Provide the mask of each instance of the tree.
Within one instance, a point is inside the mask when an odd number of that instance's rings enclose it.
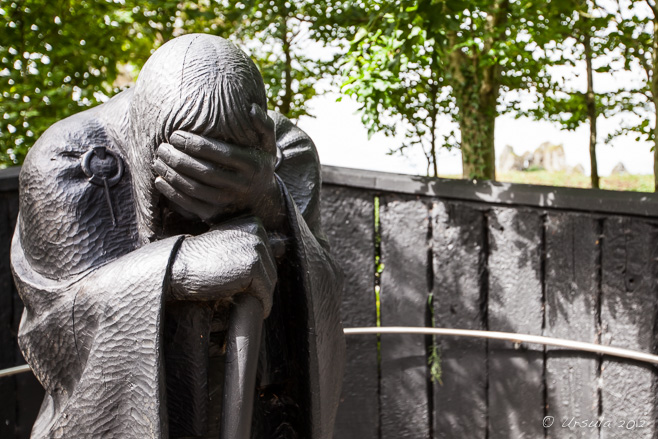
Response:
[[[344,84],[343,89],[346,94],[355,96],[362,104],[362,121],[367,128],[369,135],[379,132],[394,136],[401,124],[405,130],[405,140],[399,148],[389,153],[403,153],[408,147],[419,146],[427,158],[428,175],[431,167],[434,176],[438,176],[437,149],[441,146],[449,146],[445,140],[441,145],[437,136],[437,122],[441,114],[451,111],[445,104],[445,99],[441,94],[445,87],[443,78],[439,76],[436,65],[439,61],[434,48],[434,42],[427,39],[425,31],[415,27],[413,35],[401,41],[393,36],[386,36],[382,31],[369,38],[369,44],[362,46],[357,59],[346,69],[354,75]],[[366,31],[362,30],[354,43],[359,44],[359,39],[365,37]],[[400,55],[390,59],[389,54],[396,52]],[[358,61],[359,66],[358,73],[353,70]]]
[[[58,120],[103,102],[121,89],[117,86],[129,84],[136,78],[139,69],[155,48],[175,36],[192,32],[204,32],[231,38],[251,53],[262,72],[267,88],[270,106],[293,119],[308,114],[307,102],[322,90],[317,88],[318,79],[335,75],[334,60],[339,55],[346,36],[352,36],[355,27],[345,24],[360,11],[348,2],[322,2],[277,0],[232,2],[226,0],[198,1],[145,0],[124,0],[120,2],[77,0],[54,2],[43,0],[2,1],[0,5],[0,82],[3,93],[0,97],[0,165],[20,164],[29,148],[46,128]],[[325,59],[308,55],[308,44],[333,46],[334,56]],[[344,25],[335,26],[337,11]]]
[[[515,90],[524,90],[547,81],[543,69],[543,60],[535,58],[534,53],[553,40],[549,18],[556,11],[568,7],[566,0],[516,2],[508,0],[450,0],[399,0],[392,2],[369,0],[362,3],[370,20],[350,49],[346,84],[348,92],[356,96],[365,123],[372,129],[387,125],[387,107],[391,113],[403,113],[408,101],[388,99],[388,90],[396,90],[404,84],[398,77],[398,63],[408,60],[413,64],[415,52],[423,53],[429,45],[435,61],[431,64],[439,89],[437,106],[459,126],[459,132],[455,139],[462,152],[464,178],[495,179],[494,137],[496,117],[502,112],[517,111],[519,102],[513,99],[499,100],[500,94]],[[378,62],[378,72],[371,68],[373,62]],[[433,130],[430,117],[426,130]]]
[[[658,8],[653,0],[640,1],[633,0],[625,2],[618,2],[609,6],[612,27],[609,37],[616,50],[617,61],[621,62],[626,70],[640,70],[644,75],[637,83],[627,83],[615,94],[612,105],[614,113],[626,113],[632,116],[619,129],[607,137],[609,141],[620,135],[634,134],[637,141],[645,140],[653,143],[655,190],[658,190],[658,126],[656,122],[656,112],[658,108],[658,53]]]
[[[595,69],[593,65],[596,58],[609,56],[613,48],[607,35],[611,16],[594,2],[576,0],[573,4],[573,9],[562,14],[556,14],[551,17],[552,32],[563,37],[555,39],[555,44],[548,52],[545,66],[551,79],[537,89],[537,106],[526,112],[519,112],[518,115],[529,115],[539,120],[543,119],[558,122],[565,130],[575,130],[586,122],[590,127],[589,148],[591,171],[591,188],[599,188],[598,164],[596,156],[597,136],[597,120],[599,115],[608,116],[611,110],[607,107],[610,93],[594,93],[594,74],[608,72],[611,68],[609,62]],[[584,62],[586,85],[584,92],[574,87],[559,74],[554,75],[560,78],[556,80],[550,72],[551,67],[563,66],[576,67],[578,62]]]
[[[85,0],[54,2],[34,0],[23,0],[14,2],[4,1],[0,4],[0,77],[0,163],[4,166],[21,163],[29,148],[44,130],[58,120],[102,102],[119,90],[113,85],[122,65],[142,65],[156,43],[166,41],[171,35],[174,3],[128,0],[120,4]]]

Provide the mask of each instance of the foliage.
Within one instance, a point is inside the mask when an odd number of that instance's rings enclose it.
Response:
[[[597,187],[596,162],[594,151],[597,130],[594,122],[598,116],[608,117],[625,113],[628,117],[617,130],[608,135],[606,143],[621,135],[635,134],[635,140],[655,141],[655,86],[652,75],[656,67],[654,26],[658,26],[655,5],[648,1],[599,2],[595,0],[575,1],[574,12],[556,26],[562,26],[562,34],[566,37],[554,48],[553,55],[558,60],[554,64],[573,66],[579,61],[584,61],[589,82],[587,92],[553,81],[549,89],[540,91],[541,104],[534,111],[535,117],[556,121],[566,129],[574,130],[587,121],[590,126],[590,150],[592,166],[592,187]],[[606,74],[614,77],[625,72],[639,72],[643,71],[643,78],[638,81],[616,81],[617,88],[595,93],[591,81],[593,76]],[[592,66],[592,61],[600,59],[596,68]]]
[[[216,34],[233,40],[248,50],[259,66],[268,90],[268,99],[272,107],[293,120],[310,113],[306,104],[321,91],[317,84],[320,78],[331,78],[334,71],[335,60],[342,50],[342,38],[350,32],[349,21],[355,19],[354,8],[349,7],[350,2],[295,0],[268,0],[264,1],[248,0],[237,2],[225,0],[214,2],[187,2],[181,12],[181,32],[200,32]],[[313,49],[323,45],[332,48],[335,55],[325,59],[315,56]],[[335,26],[335,13],[345,25]]]
[[[192,32],[204,32],[231,38],[249,51],[260,68],[266,83],[270,105],[292,119],[309,114],[307,102],[323,90],[317,86],[320,77],[332,77],[334,61],[341,51],[341,41],[352,36],[354,28],[350,21],[358,22],[359,10],[350,6],[351,2],[277,0],[232,2],[227,0],[178,1],[162,0],[69,0],[54,2],[43,0],[0,0],[0,89],[0,166],[20,164],[29,148],[46,128],[58,120],[104,101],[133,81],[142,65],[155,48],[175,36]],[[321,45],[333,46],[334,56],[324,59],[313,55],[313,48]],[[336,13],[341,18],[342,26],[336,26]]]
[[[644,75],[644,80],[638,83],[626,85],[615,98],[615,111],[628,111],[642,116],[636,122],[626,124],[618,131],[610,136],[610,140],[618,135],[632,133],[637,135],[636,140],[654,140],[655,134],[655,124],[650,121],[655,119],[655,93],[653,81],[656,60],[654,60],[655,52],[654,25],[658,26],[658,18],[656,14],[655,6],[649,6],[646,2],[631,1],[623,3],[616,3],[616,8],[608,11],[611,16],[612,28],[609,37],[612,43],[618,49],[616,61],[621,62],[626,70],[640,69]]]
[[[105,100],[134,79],[144,61],[156,47],[175,36],[190,32],[205,32],[231,38],[248,51],[260,66],[267,86],[270,105],[293,119],[309,114],[308,101],[331,87],[341,67],[345,93],[359,101],[362,120],[368,131],[395,135],[402,128],[405,139],[396,153],[410,148],[423,148],[429,169],[436,175],[438,147],[461,147],[465,178],[494,178],[494,152],[495,122],[498,115],[506,112],[557,121],[566,129],[575,129],[588,118],[589,95],[557,80],[546,66],[573,65],[583,58],[583,37],[591,32],[591,47],[595,57],[604,54],[615,59],[598,71],[642,69],[646,78],[639,83],[625,84],[618,92],[595,95],[596,114],[635,114],[612,136],[634,132],[638,139],[656,141],[655,103],[658,81],[654,81],[654,23],[658,22],[655,5],[637,0],[610,3],[593,15],[586,5],[596,0],[398,0],[322,1],[300,0],[178,0],[68,0],[53,2],[42,0],[0,0],[0,147],[0,165],[19,164],[37,137],[54,122]],[[523,108],[518,93],[540,92],[535,109]],[[459,130],[441,129],[447,120]]]
[[[457,1],[439,0],[401,0],[393,1],[370,0],[362,2],[370,21],[358,33],[351,46],[346,72],[345,91],[355,97],[361,105],[362,118],[371,133],[380,129],[393,134],[393,123],[397,117],[412,127],[407,132],[408,144],[424,144],[426,151],[438,146],[459,145],[462,151],[464,177],[494,179],[494,157],[493,144],[495,120],[499,113],[518,109],[519,101],[514,99],[499,99],[500,93],[515,90],[524,90],[546,81],[542,59],[536,59],[535,52],[550,43],[555,37],[549,22],[553,15],[569,6],[567,0],[486,1],[482,0]],[[458,135],[452,135],[440,145],[436,143],[433,110],[445,115],[460,126]]]
[[[654,177],[658,171],[657,137],[656,111],[658,107],[658,78],[656,74],[658,67],[657,37],[658,31],[658,9],[653,1],[633,1],[617,2],[610,6],[608,12],[611,17],[611,29],[609,37],[616,50],[616,61],[623,64],[625,70],[641,71],[643,75],[642,79],[635,83],[626,83],[614,96],[613,111],[630,115],[618,130],[610,135],[606,141],[610,141],[619,135],[634,134],[636,141],[645,140],[653,143],[654,159]],[[654,178],[654,187],[658,190],[658,179]]]
[[[342,85],[345,94],[353,96],[362,104],[361,111],[363,124],[367,127],[369,136],[379,131],[390,136],[395,136],[400,125],[405,126],[405,140],[400,147],[389,153],[404,153],[407,148],[415,146],[422,148],[428,163],[428,175],[430,166],[437,177],[437,124],[439,116],[452,110],[446,105],[446,97],[441,95],[446,85],[444,79],[439,76],[436,65],[439,61],[434,48],[434,41],[427,38],[427,32],[416,26],[404,40],[399,39],[402,31],[397,29],[391,36],[379,30],[366,39],[367,31],[362,27],[353,43],[359,49],[353,50],[351,63],[346,66],[346,70],[352,76]],[[449,147],[453,145],[444,140],[443,146]],[[360,44],[362,39],[367,40],[367,44]]]
[[[141,66],[150,53],[154,41],[161,42],[171,37],[172,23],[160,21],[162,17],[174,16],[172,12],[175,2],[155,2],[140,0],[127,0],[119,4],[106,1],[95,2],[91,0],[51,2],[40,0],[23,0],[12,2],[4,0],[0,4],[0,77],[0,161],[4,166],[21,163],[28,149],[45,129],[58,120],[97,104],[118,91],[114,84],[120,73],[120,66],[129,64]]]

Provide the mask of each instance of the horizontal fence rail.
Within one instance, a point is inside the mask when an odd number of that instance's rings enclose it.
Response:
[[[655,356],[658,307],[658,196],[646,194],[425,178],[324,166],[322,221],[334,255],[345,271],[342,316],[345,328],[365,328],[378,333],[347,336],[348,358],[334,437],[343,439],[434,438],[652,438],[657,436],[658,376],[654,365],[594,352],[577,352],[561,346],[536,345],[528,340],[566,340],[600,349],[619,348]],[[9,271],[9,247],[17,212],[18,169],[12,168],[0,172],[0,370],[25,363],[15,343],[22,308]],[[27,438],[44,393],[30,372],[0,378],[0,438]],[[386,332],[382,327],[430,328],[433,332],[455,327],[487,338]],[[635,427],[608,429],[602,425],[577,429],[557,426],[565,419],[611,420]],[[492,339],[496,333],[524,334],[524,343],[511,345],[506,339]],[[543,419],[553,416],[556,425],[545,429]],[[440,372],[440,381],[432,380]]]
[[[451,179],[406,175],[330,166],[323,166],[323,180],[325,184],[370,190],[382,193],[397,193],[466,201],[472,201],[498,205],[526,206],[586,212],[594,212],[642,216],[658,218],[658,197],[652,193],[647,193],[546,186],[499,182]]]
[[[4,369],[0,370],[0,378],[7,377],[18,374],[30,372],[31,370],[29,366],[29,365],[24,364],[26,365],[22,365]]]

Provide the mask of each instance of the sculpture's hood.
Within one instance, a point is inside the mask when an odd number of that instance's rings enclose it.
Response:
[[[154,186],[155,175],[152,166],[155,151],[160,144],[166,142],[177,129],[247,147],[256,147],[259,143],[259,133],[253,126],[250,111],[252,104],[257,104],[266,112],[266,96],[263,80],[256,66],[248,56],[229,41],[219,37],[205,34],[190,34],[171,40],[156,51],[145,64],[136,83],[130,106],[131,140],[128,150],[129,160],[135,169],[134,179],[139,231],[143,241],[157,238],[162,225],[158,206],[159,196]]]

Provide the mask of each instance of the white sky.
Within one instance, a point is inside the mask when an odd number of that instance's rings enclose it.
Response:
[[[322,164],[409,174],[426,175],[426,159],[420,150],[408,151],[406,157],[386,155],[388,149],[399,146],[401,140],[378,134],[369,139],[357,113],[358,105],[347,97],[340,102],[336,102],[338,95],[329,93],[311,100],[312,112],[317,118],[302,118],[297,124],[312,137],[318,149]],[[581,164],[589,174],[589,127],[584,125],[574,132],[560,130],[558,125],[548,122],[538,122],[528,119],[516,119],[511,116],[501,116],[497,119],[495,145],[497,158],[506,145],[511,145],[517,154],[533,150],[546,141],[564,146],[567,165]],[[621,161],[632,174],[653,174],[653,155],[648,142],[636,142],[634,138],[629,136],[619,138],[607,146],[603,141],[608,132],[612,131],[620,124],[620,118],[598,120],[599,140],[597,154],[600,176],[608,175],[614,166]],[[462,174],[460,150],[448,151],[441,149],[438,161],[439,175]]]

